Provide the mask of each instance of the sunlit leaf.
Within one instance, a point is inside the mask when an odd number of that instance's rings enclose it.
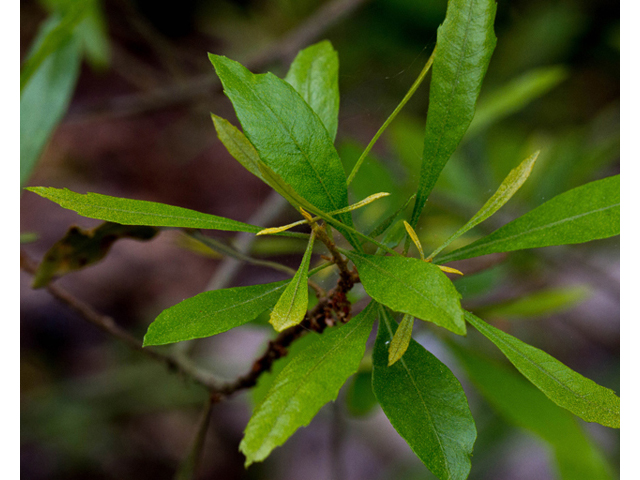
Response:
[[[291,360],[278,376],[261,404],[257,406],[246,428],[244,437],[239,447],[246,457],[245,465],[264,460],[274,448],[284,443],[299,427],[307,425],[324,404],[336,398],[340,388],[349,377],[357,371],[376,315],[376,309],[371,305],[346,324],[326,333],[316,342]]]
[[[409,346],[411,340],[414,321],[414,317],[405,313],[402,320],[389,345],[388,365],[390,366],[401,359]]]
[[[466,331],[460,300],[460,295],[445,274],[435,265],[417,259],[398,256],[377,256],[352,252],[343,252],[356,266],[362,283],[367,293],[374,299],[395,311],[409,314],[422,320],[432,322],[455,333],[464,335]]]
[[[211,115],[218,137],[232,156],[244,167],[258,178],[262,179],[262,175],[259,167],[260,159],[256,150],[243,133],[225,119],[219,117],[212,113]]]

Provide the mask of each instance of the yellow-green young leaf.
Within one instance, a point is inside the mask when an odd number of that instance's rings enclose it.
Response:
[[[610,480],[612,476],[604,457],[571,414],[553,403],[538,390],[517,374],[494,362],[467,351],[451,342],[453,350],[472,382],[494,409],[508,421],[519,427],[529,430],[547,442],[553,450],[560,475],[562,480]]]
[[[488,324],[469,312],[465,312],[465,319],[502,351],[515,367],[550,399],[555,403],[588,422],[596,422],[608,427],[619,428],[620,424],[620,399],[613,391],[601,386],[577,373],[546,353],[519,340]]]
[[[81,194],[65,189],[41,187],[29,187],[27,189],[83,216],[117,223],[125,225],[141,225],[165,227],[195,228],[258,233],[262,228],[237,221],[188,209],[155,202],[114,197],[93,193]],[[306,235],[290,232],[283,232],[278,235],[307,238]]]
[[[261,179],[263,178],[259,167],[260,159],[258,153],[243,133],[225,119],[219,117],[212,113],[211,115],[218,137],[232,156],[243,166],[254,175]]]
[[[451,371],[433,355],[412,339],[402,359],[389,367],[387,347],[397,325],[380,305],[380,319],[373,357],[374,362],[372,383],[374,392],[385,414],[393,426],[432,473],[442,480],[463,480],[467,478],[471,467],[470,457],[476,437],[476,428],[462,387]]]
[[[620,177],[616,175],[592,182],[559,195],[524,215],[500,228],[487,236],[439,258],[437,263],[444,263],[499,252],[503,252],[556,245],[574,244],[619,235],[620,231]]]
[[[299,268],[291,281],[279,299],[271,313],[269,321],[278,332],[299,324],[304,318],[307,311],[308,301],[308,277],[309,265],[315,239],[315,235],[312,231],[308,245]]]
[[[328,40],[324,40],[300,51],[292,63],[285,79],[301,96],[318,116],[326,128],[331,138],[335,139],[338,126],[339,94],[338,83],[338,70],[339,66],[338,55]]]
[[[402,358],[403,354],[405,353],[410,343],[412,336],[412,330],[414,322],[414,317],[405,313],[402,320],[389,345],[389,354],[388,365],[390,366]]]
[[[245,430],[243,439],[240,444],[240,450],[245,454],[246,460],[245,465],[264,460],[274,448],[283,444],[299,427],[307,425],[324,404],[336,398],[340,388],[350,375],[356,372],[365,351],[366,343],[376,316],[376,309],[369,305],[366,309],[346,324],[323,334],[320,339],[291,360],[278,376],[264,399],[255,410]]]
[[[372,298],[395,311],[409,314],[422,320],[432,322],[457,334],[466,334],[463,311],[460,305],[460,295],[445,274],[435,265],[417,259],[398,256],[378,256],[342,251],[356,266],[364,289]]]
[[[103,259],[117,240],[125,238],[143,241],[152,239],[158,232],[157,228],[145,226],[127,226],[109,222],[106,222],[91,230],[83,230],[76,226],[71,227],[63,238],[54,244],[45,254],[34,277],[33,288],[41,288],[47,285],[55,278],[86,267],[96,263]]]
[[[419,187],[410,224],[415,227],[428,198],[442,170],[462,139],[474,116],[475,106],[483,79],[496,43],[493,27],[496,10],[496,0],[449,0],[445,20],[438,30],[435,58],[433,63],[428,112]]]
[[[163,311],[149,327],[144,339],[144,346],[155,345],[160,345],[193,339],[207,337],[221,333],[254,320],[260,314],[273,306],[290,281],[287,280],[273,283],[208,291],[187,299]]]
[[[452,242],[465,233],[494,214],[514,195],[530,175],[536,160],[540,152],[538,151],[526,159],[517,167],[510,172],[494,194],[470,220],[450,237],[427,258],[432,259]]]

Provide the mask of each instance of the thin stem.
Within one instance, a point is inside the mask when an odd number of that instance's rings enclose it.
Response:
[[[424,79],[433,62],[436,49],[435,48],[427,61],[423,69],[405,96],[396,108],[387,119],[374,136],[365,149],[353,168],[347,180],[347,185],[350,185],[358,171],[361,165],[379,138],[389,125],[394,119],[413,95]]]

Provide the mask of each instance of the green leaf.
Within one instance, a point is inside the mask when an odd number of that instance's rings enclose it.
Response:
[[[620,424],[620,400],[612,390],[603,387],[577,373],[546,353],[519,340],[488,324],[469,312],[465,312],[465,319],[502,351],[505,355],[521,373],[555,403],[564,408],[588,422],[596,422],[608,427],[619,428]]]
[[[469,352],[451,342],[454,352],[473,383],[496,411],[516,426],[529,430],[549,443],[553,449],[562,480],[608,480],[612,478],[611,474],[604,458],[571,414],[553,403],[531,384],[502,366],[485,358]]]
[[[163,311],[149,327],[144,339],[144,346],[155,345],[160,345],[215,335],[252,321],[264,311],[272,307],[290,282],[289,280],[272,283],[224,289],[204,292],[181,302]]]
[[[335,399],[341,386],[358,369],[376,314],[376,308],[370,304],[366,309],[346,324],[328,332],[310,347],[294,358],[283,370],[262,402],[255,410],[245,430],[245,435],[240,445],[240,449],[246,456],[245,465],[264,460],[274,448],[284,443],[299,427],[307,425],[324,404]]]
[[[418,259],[395,256],[379,256],[342,251],[356,266],[365,291],[375,300],[387,306],[393,310],[408,314],[443,327],[457,334],[466,334],[463,311],[460,305],[460,295],[446,275],[436,266]]]
[[[291,281],[279,299],[271,313],[269,321],[278,332],[299,324],[304,318],[307,311],[308,301],[308,287],[307,283],[308,277],[309,265],[315,239],[315,235],[312,231],[308,245],[299,268]]]
[[[386,232],[388,228],[392,225],[396,218],[404,211],[411,201],[415,198],[415,194],[407,199],[403,205],[390,215],[381,221],[368,235],[369,236],[374,238]],[[404,223],[399,222],[400,226]],[[399,243],[402,239],[397,242]],[[394,248],[397,244],[395,246],[390,248]],[[404,234],[401,236],[404,237]]]
[[[482,313],[483,317],[518,318],[532,318],[557,313],[570,309],[586,299],[590,294],[590,289],[585,285],[578,285],[577,286],[556,288],[541,291],[509,301],[503,303],[491,305],[483,308]]]
[[[482,97],[478,103],[476,112],[472,122],[466,134],[466,138],[473,136],[492,124],[516,112],[521,110],[534,100],[542,96],[562,82],[568,77],[567,69],[562,66],[549,66],[530,70],[505,85],[502,85],[492,93]]]
[[[476,437],[476,428],[462,387],[451,371],[433,355],[412,339],[403,358],[389,367],[387,346],[397,326],[385,309],[380,306],[380,320],[374,349],[373,390],[384,412],[393,426],[432,473],[442,480],[463,480],[467,478],[471,467],[470,457]]]
[[[34,277],[33,285],[34,289],[45,287],[55,278],[97,263],[105,257],[114,243],[120,239],[128,238],[143,241],[152,239],[158,232],[157,228],[145,226],[125,226],[115,223],[105,222],[94,229],[88,230],[83,230],[76,226],[71,227],[63,238],[54,244],[45,254]]]
[[[400,324],[389,345],[388,367],[392,365],[401,359],[409,346],[412,336],[412,330],[414,322],[414,317],[405,313]]]
[[[530,175],[536,160],[540,152],[538,151],[526,159],[517,167],[510,172],[494,194],[470,220],[450,237],[428,257],[428,260],[432,259],[452,242],[465,233],[490,217],[500,209],[518,190]]]
[[[219,117],[212,113],[211,115],[218,137],[232,156],[244,167],[258,178],[263,179],[259,166],[260,162],[259,155],[251,143],[242,132],[225,119]]]
[[[362,417],[372,412],[372,411],[378,403],[372,389],[372,373],[371,367],[366,371],[358,371],[352,378],[348,387],[345,400],[347,408],[350,414],[355,417]]]
[[[328,40],[324,40],[300,51],[292,63],[285,79],[301,96],[322,121],[331,138],[335,139],[338,126],[339,94],[338,83],[338,70],[339,66],[338,55]]]
[[[256,149],[262,162],[275,173],[300,196],[320,210],[325,212],[338,210],[348,205],[347,191],[345,174],[331,138],[319,118],[290,84],[270,73],[255,75],[238,63],[225,57],[210,54],[210,58],[223,85],[225,93],[232,102],[245,134]],[[351,224],[351,215],[343,214],[339,217],[344,223]]]
[[[128,225],[141,225],[165,227],[195,228],[256,233],[264,228],[217,216],[206,214],[184,208],[155,202],[114,197],[93,193],[81,194],[65,189],[42,187],[29,187],[27,189],[83,216]],[[283,232],[278,235],[307,238],[307,235],[290,232]]]
[[[493,51],[496,43],[493,27],[496,10],[495,0],[449,0],[445,21],[438,29],[435,59],[433,65],[420,183],[410,224],[415,228],[421,213],[432,190],[442,170],[462,139],[474,116],[476,100]]]
[[[592,182],[559,195],[524,215],[500,228],[489,235],[473,243],[441,257],[437,263],[444,263],[499,252],[503,252],[556,245],[574,244],[619,235],[620,231],[620,177],[616,175]]]
[[[28,179],[50,137],[67,110],[79,75],[82,51],[80,43],[73,39],[69,39],[48,55],[39,64],[38,68],[28,75],[29,79],[21,89],[20,106],[20,185],[24,185]],[[41,36],[57,25],[57,19],[53,17],[44,25]]]

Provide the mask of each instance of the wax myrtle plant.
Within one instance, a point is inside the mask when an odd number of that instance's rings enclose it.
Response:
[[[99,260],[117,238],[151,239],[160,228],[180,228],[197,240],[234,257],[244,255],[202,234],[203,229],[291,237],[307,244],[297,272],[272,262],[263,262],[292,276],[286,281],[203,292],[163,311],[149,327],[143,342],[146,348],[216,335],[252,321],[266,311],[277,334],[249,373],[226,385],[195,377],[210,390],[213,403],[241,389],[254,387],[279,358],[288,356],[259,397],[239,447],[249,465],[263,460],[302,426],[306,426],[326,403],[335,400],[342,386],[360,367],[374,323],[378,327],[372,353],[371,389],[390,422],[428,469],[441,480],[465,479],[470,473],[476,428],[463,388],[450,369],[411,336],[416,321],[425,323],[446,343],[482,394],[520,424],[532,429],[551,443],[563,478],[608,478],[608,468],[573,417],[619,429],[619,397],[612,391],[589,380],[541,350],[515,338],[461,307],[461,297],[449,277],[464,274],[446,263],[494,253],[585,242],[619,235],[619,175],[605,178],[562,193],[484,237],[452,251],[450,244],[498,211],[521,187],[535,166],[537,151],[516,166],[478,212],[435,250],[426,254],[416,233],[425,205],[444,167],[460,143],[473,118],[480,88],[496,43],[493,27],[496,10],[495,0],[450,0],[432,55],[408,93],[366,148],[347,176],[334,144],[338,126],[338,55],[327,40],[299,52],[283,80],[270,73],[256,75],[229,57],[208,55],[242,126],[242,132],[226,119],[211,114],[218,137],[237,161],[285,198],[302,216],[298,222],[268,229],[171,205],[35,186],[27,189],[82,215],[108,222],[91,233],[73,230],[49,251],[36,274],[35,286],[45,286],[55,277]],[[351,212],[389,196],[386,191],[349,203],[349,187],[378,138],[432,70],[420,180],[417,192],[407,192],[400,209],[370,225],[354,225]],[[454,338],[465,335],[470,325],[498,348],[524,378],[462,348]],[[312,277],[328,267],[337,270],[337,283],[327,293]],[[350,292],[357,282],[365,289],[364,308],[353,309]],[[321,262],[311,269],[312,254],[317,243],[326,250]],[[290,356],[289,349],[304,337],[312,339]],[[311,288],[318,300],[309,309]]]

